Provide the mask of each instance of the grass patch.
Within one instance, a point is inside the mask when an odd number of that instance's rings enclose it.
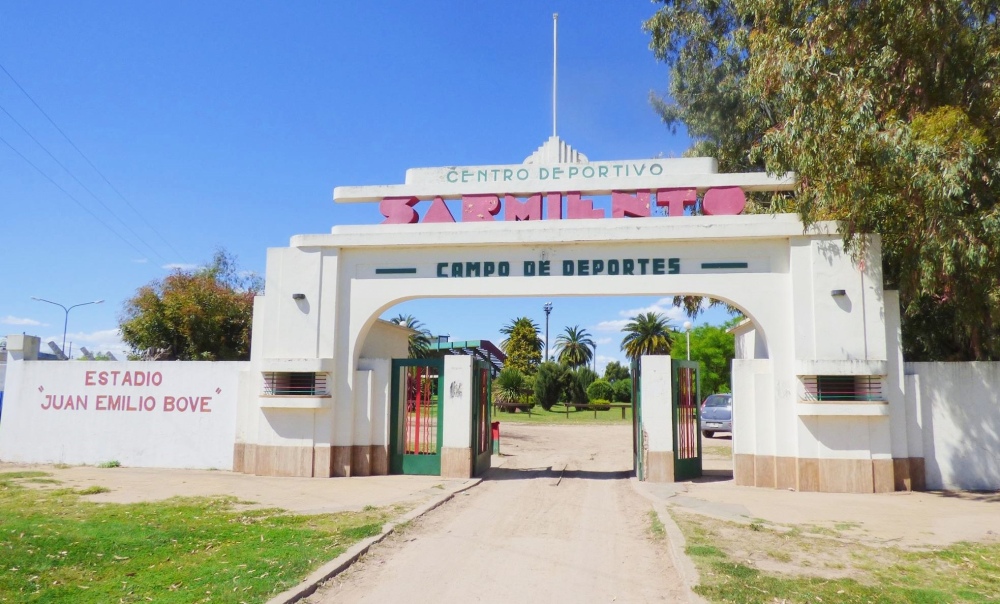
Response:
[[[15,471],[13,472],[6,472],[0,473],[0,482],[22,479],[41,479],[50,476],[48,473],[39,471]]]
[[[625,408],[625,420],[622,419],[622,412],[620,408],[614,408],[599,411],[581,410],[570,408],[568,412],[562,404],[556,404],[550,411],[546,411],[540,406],[536,405],[531,411],[530,415],[526,412],[519,412],[493,411],[492,416],[493,421],[541,424],[579,424],[583,423],[596,424],[632,424],[632,408]]]
[[[755,528],[676,510],[672,513],[687,541],[687,552],[700,571],[701,583],[694,590],[710,601],[770,604],[774,602],[911,603],[994,602],[1000,592],[1000,543],[978,544],[962,543],[938,550],[912,551],[899,548],[872,547],[860,542],[851,542],[793,530],[775,530],[757,523]]]
[[[39,490],[22,485],[19,480],[39,478],[38,473],[8,473],[0,476],[0,597],[0,602],[61,602],[88,603],[157,601],[166,603],[217,602],[224,603],[261,602],[295,584],[320,565],[340,554],[357,541],[380,533],[382,525],[405,511],[404,506],[316,516],[292,515],[276,509],[242,509],[233,498],[176,498],[161,503],[103,504],[85,501],[80,495],[90,489]]]
[[[728,459],[732,457],[732,448],[730,447],[715,445],[703,446],[702,453],[703,457],[719,457]]]
[[[666,534],[665,526],[663,524],[655,510],[649,510],[650,526],[650,532],[654,538],[661,540],[665,538]]]
[[[92,495],[97,494],[106,493],[111,491],[111,489],[106,487],[95,485],[90,486],[76,491],[76,494],[81,495]]]
[[[103,462],[97,465],[98,468],[114,468],[121,467],[120,461],[115,460],[108,460],[110,461]]]
[[[55,479],[47,478],[29,478],[22,481],[25,482],[35,484],[60,484],[61,481]]]

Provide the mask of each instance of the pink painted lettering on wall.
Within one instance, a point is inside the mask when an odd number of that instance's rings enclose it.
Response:
[[[160,372],[136,371],[85,371],[84,386],[104,386],[108,385],[115,386],[159,386],[162,382],[162,375]]]
[[[657,206],[666,207],[667,216],[683,216],[686,207],[695,206],[697,201],[697,193],[695,189],[669,189],[656,192]]]
[[[738,187],[725,187],[707,190],[703,199],[703,210],[706,215],[733,215],[741,213],[745,207],[746,201],[743,191]]]
[[[517,221],[606,218],[605,210],[593,207],[593,200],[583,198],[579,192],[567,192],[565,196],[565,216],[563,210],[564,195],[557,193],[539,193],[530,195],[522,200],[512,195],[493,195],[466,195],[461,198],[461,221],[466,222]],[[629,191],[613,191],[611,195],[612,218],[650,217],[653,204],[665,208],[665,214],[670,217],[683,216],[687,208],[697,206],[698,202],[697,190],[692,188]],[[415,197],[385,197],[379,204],[379,209],[385,220],[380,224],[455,223],[456,219],[441,197],[435,197],[422,220],[414,207],[421,201]],[[702,213],[713,216],[741,214],[747,205],[744,191],[738,187],[718,187],[706,190],[701,201]]]
[[[123,387],[160,389],[163,385],[163,374],[157,371],[123,371],[119,370],[103,371],[89,370],[84,372],[82,387],[85,393],[46,394],[44,385],[37,387],[43,398],[38,405],[42,410],[51,411],[144,412],[155,412],[181,414],[211,413],[212,396],[200,396],[189,393],[151,394],[114,391]],[[215,394],[221,394],[222,390],[216,387]]]
[[[648,217],[651,215],[650,204],[650,191],[639,191],[633,195],[625,193],[615,192],[612,193],[612,217],[616,218],[633,217]]]
[[[527,198],[523,203],[515,197],[507,194],[504,201],[505,215],[505,221],[517,221],[542,220],[542,194],[537,194]]]

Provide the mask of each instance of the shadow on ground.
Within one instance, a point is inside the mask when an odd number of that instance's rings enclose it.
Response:
[[[932,491],[928,492],[944,498],[948,498],[991,503],[1000,503],[1000,491]]]
[[[493,480],[499,481],[506,480],[527,480],[543,478],[556,479],[560,478],[568,479],[572,478],[594,480],[622,480],[630,478],[633,474],[632,470],[612,471],[564,470],[551,467],[527,468],[508,468],[502,467],[492,468],[484,474],[483,479],[488,481]]]

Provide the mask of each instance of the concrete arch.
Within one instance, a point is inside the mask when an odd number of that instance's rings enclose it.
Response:
[[[801,376],[832,374],[885,375],[887,348],[878,241],[873,239],[864,265],[855,264],[847,254],[830,252],[842,245],[833,223],[819,223],[806,230],[795,215],[758,215],[431,224],[334,227],[332,234],[294,236],[291,247],[269,250],[267,292],[255,312],[254,370],[283,367],[314,367],[331,375],[330,403],[316,407],[296,446],[311,446],[313,460],[354,445],[355,395],[364,386],[353,383],[362,363],[362,344],[379,315],[394,304],[416,298],[703,295],[740,307],[767,343],[768,358],[734,363],[734,386],[746,415],[737,418],[746,428],[735,442],[737,483],[823,490],[821,472],[834,476],[848,470],[861,477],[849,485],[830,483],[833,490],[858,490],[892,459],[887,414],[872,406],[863,415],[829,407],[817,411],[804,404]],[[268,410],[246,436],[273,448],[290,443],[276,429],[299,410]],[[323,462],[313,464],[315,475],[350,473],[346,466]]]
[[[523,296],[509,293],[504,287],[499,287],[496,291],[489,294],[458,296],[428,295],[429,296],[404,295],[380,305],[363,321],[351,348],[351,357],[355,365],[361,357],[362,350],[372,327],[381,316],[389,309],[405,302],[421,299],[450,298],[461,298],[473,301],[478,298],[489,297],[536,297],[543,298],[558,295],[564,297],[621,297],[647,295],[654,296],[683,296],[704,297],[719,300],[740,310],[754,326],[759,337],[767,339],[767,330],[754,313],[737,300],[725,298],[719,295],[700,290],[663,291],[650,293],[633,293],[627,287],[613,293],[593,294],[586,293],[572,294],[546,292],[537,292],[529,296]],[[352,304],[352,313],[354,308]]]

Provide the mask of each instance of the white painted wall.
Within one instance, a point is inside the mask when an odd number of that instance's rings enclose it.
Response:
[[[907,408],[920,414],[923,451],[927,489],[1000,490],[1000,363],[973,362],[969,363],[906,363],[907,385]]]
[[[387,321],[378,320],[373,324],[363,344],[361,351],[361,358],[377,358],[381,359],[408,358],[408,348],[409,336],[413,333],[409,329]]]
[[[236,362],[69,362],[19,361],[10,363],[0,434],[0,460],[13,462],[36,463],[95,464],[115,460],[126,466],[219,469],[232,470],[240,371],[248,364]],[[114,403],[108,397],[117,397],[123,408],[112,410]],[[137,387],[138,375],[150,383]],[[190,399],[198,400],[191,411]]]
[[[762,335],[750,319],[746,319],[728,330],[734,337],[734,358],[739,359],[764,359],[768,358],[766,344]]]
[[[372,373],[368,384],[370,401],[370,416],[368,420],[370,433],[368,442],[360,441],[355,444],[389,445],[390,400],[391,396],[391,359],[372,359],[362,358],[359,363],[359,369]],[[356,425],[356,430],[365,430],[363,426]]]
[[[355,373],[354,386],[354,406],[355,410],[353,434],[352,441],[355,446],[366,446],[371,444],[373,404],[374,374],[371,370],[360,370]]]
[[[768,402],[774,399],[767,391],[773,381],[771,360],[766,359],[734,359],[732,367],[733,417],[732,445],[734,454],[755,454],[768,455],[767,451],[774,437],[773,430],[773,405]]]

